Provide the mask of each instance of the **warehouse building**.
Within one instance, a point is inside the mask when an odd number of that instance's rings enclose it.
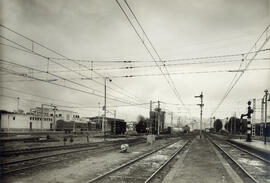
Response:
[[[159,133],[160,132],[164,131],[165,117],[165,111],[161,111],[161,109],[159,108],[155,108],[154,111],[150,111],[150,117],[149,122],[147,128],[149,129],[150,133],[155,134],[157,134],[159,129]]]
[[[126,123],[123,119],[111,118],[106,117],[105,119],[104,117],[105,126],[105,130],[106,134],[124,134],[126,131]],[[89,120],[88,121],[89,129],[94,130],[101,131],[102,129],[102,124],[103,118],[98,116],[95,117],[87,117],[85,118]]]

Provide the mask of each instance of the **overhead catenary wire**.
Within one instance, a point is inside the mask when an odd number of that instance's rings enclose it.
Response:
[[[104,96],[96,93],[91,92],[76,88],[64,85],[58,83],[50,82],[50,81],[38,78],[25,74],[23,74],[19,72],[9,69],[1,67],[0,66],[0,70],[2,70],[11,74],[19,76],[28,78],[44,82],[54,85],[62,87],[76,91],[84,93],[89,94],[100,97],[102,97]],[[117,101],[123,103],[130,104],[129,102],[120,100],[115,98],[107,97],[110,100]],[[4,60],[0,59],[0,62]]]
[[[34,41],[34,40],[27,37],[11,29],[1,24],[0,25],[0,26],[14,33],[15,34],[16,34],[32,42],[33,43],[34,43],[54,53],[59,56],[63,57],[63,58],[67,59],[69,58],[65,56],[54,50],[47,47],[48,46],[41,45],[43,44],[36,42],[38,41]],[[91,69],[90,69],[86,66],[75,61],[69,60],[72,62],[78,64],[78,65],[86,68],[90,70],[88,71],[91,71]],[[109,86],[106,86],[113,91],[117,92],[118,94],[119,92],[119,91],[116,90]],[[92,81],[100,85],[103,85],[103,83],[97,82],[99,81],[91,80]],[[105,77],[103,76],[97,72],[96,71],[92,71],[94,73],[102,77]],[[30,52],[34,52],[36,54],[34,51],[29,49],[25,47],[23,48],[27,50]],[[129,96],[130,96],[130,93],[127,95],[128,94],[124,94],[124,92],[120,92],[123,95]],[[42,56],[44,59],[44,56],[40,54],[37,54],[38,56]],[[50,60],[51,59],[45,56],[45,58]],[[56,62],[59,66],[59,63],[54,61],[55,64]],[[66,69],[70,70],[70,69],[66,67]],[[119,87],[117,88],[121,89],[123,88]],[[61,63],[62,67],[65,67],[62,65]],[[78,73],[76,74],[80,74],[80,75],[82,74]],[[19,47],[19,44],[15,44],[18,45]],[[2,38],[4,37],[2,36],[1,36]]]
[[[235,60],[227,60],[211,61],[193,62],[184,63],[166,64],[166,67],[185,66],[194,65],[213,64],[232,63],[238,62],[242,62],[242,60],[241,59],[237,59]],[[95,70],[125,70],[142,69],[151,69],[154,67],[156,67],[156,65],[134,65],[136,66],[118,67],[99,67],[92,69]],[[261,58],[255,59],[253,60],[262,61],[270,61],[270,58],[269,58],[265,57],[267,58]],[[51,72],[64,73],[70,71],[62,70],[51,70]],[[83,69],[73,69],[73,71],[78,71],[82,72],[87,71],[89,70]]]
[[[87,76],[82,74],[77,71],[75,71],[62,64],[59,63],[53,60],[51,60],[47,57],[39,53],[37,53],[33,51],[31,52],[35,53],[33,54],[39,56],[45,59],[47,59],[56,64],[62,67],[79,75],[83,77],[87,77]],[[24,46],[13,41],[1,35],[0,36],[0,37],[8,41],[21,47],[30,52],[32,51],[29,48],[25,47]],[[31,68],[29,69],[35,70],[39,72],[44,73],[45,71],[38,70],[36,69]],[[101,85],[103,85],[103,84],[92,79],[91,80]],[[52,75],[52,72],[48,73],[48,71],[46,71],[46,73]],[[54,76],[59,77],[58,75],[54,74]],[[61,78],[64,80],[68,80],[62,77]],[[111,89],[113,88],[109,87],[107,87]],[[72,81],[69,80],[71,83]],[[95,89],[90,88],[93,90]],[[87,88],[89,88],[88,85]],[[80,83],[79,85],[81,85]]]
[[[69,108],[86,109],[91,109],[89,108],[97,109],[100,107],[96,106],[76,106],[64,105],[56,103],[53,104],[58,106],[57,107]],[[141,104],[136,104],[120,105],[109,105],[106,107],[110,108],[127,107],[134,107],[139,106],[139,107],[143,105],[148,105],[148,103],[139,103]],[[24,98],[20,97],[20,101],[21,100],[32,102],[43,104],[47,104],[50,105],[51,103],[45,101],[29,99]],[[14,99],[17,99],[17,96],[9,96],[11,95],[0,94],[0,96]]]
[[[166,64],[166,67],[181,65],[187,65],[200,64],[219,63],[241,62],[243,60],[241,59],[234,59],[230,60],[216,60],[191,62],[181,63],[173,63]],[[243,56],[247,54],[248,53],[240,53],[242,54],[229,55],[209,56],[205,57],[185,58],[181,59],[181,58],[173,60],[165,60],[161,62],[175,62],[179,61],[184,62],[182,61],[200,60],[216,58],[230,57],[233,56]],[[91,68],[91,70],[113,70],[128,69],[147,68],[151,68],[157,66],[155,65],[134,65],[136,66],[130,65],[132,66],[114,67],[99,67]],[[35,53],[9,45],[2,43],[0,43],[0,44],[29,53],[36,55],[36,53]],[[70,59],[60,58],[46,57],[47,59],[58,60],[69,60],[79,61],[79,59]],[[266,49],[258,50],[249,53],[255,53],[269,51],[270,47]],[[134,60],[132,61],[117,61],[115,62],[123,63],[134,63],[138,62]],[[89,71],[89,70],[88,66],[87,69],[72,69],[72,71]],[[270,58],[258,58],[253,60],[258,60],[262,61],[265,60],[269,60]],[[90,60],[86,62],[97,62],[95,63],[102,62],[113,62],[115,61],[90,61]],[[55,70],[55,72],[68,72],[71,70],[66,71],[62,70]],[[154,62],[152,61],[137,61],[140,62]],[[7,38],[1,37],[5,40]],[[246,61],[251,59],[245,59]],[[162,61],[158,61],[156,62],[160,62]]]
[[[146,38],[150,44],[152,48],[158,57],[159,59],[159,61],[163,61],[163,65],[162,65],[165,69],[167,74],[168,74],[169,81],[168,83],[172,82],[171,83],[172,89],[174,92],[176,96],[180,102],[185,107],[188,112],[189,112],[188,108],[186,108],[185,104],[181,97],[179,92],[176,87],[174,82],[166,66],[166,64],[160,56],[159,54],[152,43],[152,41],[150,41],[149,37],[144,30],[142,26],[134,12],[131,8],[127,1],[128,0],[124,0],[124,1],[128,8],[131,12],[136,21],[143,32]],[[157,62],[154,60],[157,65],[159,65],[158,62]],[[166,78],[165,74],[164,77]]]
[[[53,101],[57,101],[61,102],[74,104],[79,105],[78,103],[75,103],[71,101],[61,100],[57,98],[55,98],[47,97],[43,95],[39,95],[32,93],[21,90],[16,89],[3,86],[0,86],[0,88],[3,88],[1,89],[12,91],[20,94],[24,94],[35,97],[40,98],[48,99]]]
[[[197,57],[185,58],[166,59],[164,60],[156,60],[156,62],[166,63],[171,62],[181,62],[186,61],[201,60],[212,59],[223,58],[244,56],[248,54],[260,52],[269,51],[270,49],[270,48],[265,48],[267,49],[258,50],[249,52],[233,54],[220,55],[208,56]],[[52,57],[47,57],[47,58],[55,60],[71,61],[86,62],[101,63],[103,62],[108,63],[106,62],[113,63],[122,63],[126,64],[131,63],[151,63],[154,61],[150,60],[139,60],[135,59],[131,60],[125,59],[127,60],[103,60],[85,59],[66,58]],[[29,53],[35,54],[35,53],[22,49],[0,42],[0,45],[6,46],[12,48]]]
[[[199,71],[181,72],[171,72],[170,75],[185,75],[200,74],[217,73],[230,73],[239,72],[243,72],[243,70],[239,70],[235,69],[236,70],[228,69],[226,70],[217,70],[203,71]],[[146,77],[159,76],[163,76],[163,74],[159,73],[150,73],[146,74],[142,74],[124,75],[111,75],[110,78],[115,78],[113,79],[122,78],[129,78]],[[270,70],[270,68],[268,67],[265,67],[261,68],[257,68],[247,69],[244,71],[247,71]],[[69,78],[72,79],[80,79],[78,80],[91,79],[89,78]],[[100,77],[96,77],[94,78],[98,78]],[[165,75],[167,75],[166,73]]]
[[[260,46],[258,50],[261,50],[266,44],[269,40],[270,39],[270,35],[268,34],[267,33],[269,29],[270,25],[270,23],[264,30],[259,37],[255,42],[249,51],[245,56],[246,59],[250,54],[254,53],[254,55],[252,57],[244,67],[245,68],[241,70],[243,71],[239,73],[240,74],[236,73],[232,81],[231,81],[229,86],[221,100],[218,104],[216,108],[213,111],[211,115],[212,116],[214,115],[219,108],[223,102],[224,101],[235,86],[243,75],[245,71],[247,71],[249,67],[252,62],[256,57],[258,54],[258,52],[256,52],[257,48],[257,46],[259,42],[263,35],[266,35],[266,37],[262,44]],[[239,67],[240,70],[243,64],[242,62]],[[255,52],[252,51],[254,48]]]
[[[168,75],[165,75],[164,72],[155,58],[147,46],[135,27],[127,14],[118,0],[116,0],[116,2],[124,14],[130,24],[140,40],[141,40],[141,44],[142,43],[149,54],[150,56],[153,60],[160,71],[163,75],[163,76],[170,87],[171,88],[178,99],[182,104],[184,106],[185,106],[183,101],[177,89],[176,88],[174,83],[164,63],[163,65]],[[148,36],[144,30],[136,16],[133,11],[129,5],[126,0],[124,0],[125,3],[139,26],[147,40],[150,44],[151,47],[154,51],[158,57],[161,62],[162,60],[160,56],[153,45]],[[189,110],[186,107],[187,111]]]

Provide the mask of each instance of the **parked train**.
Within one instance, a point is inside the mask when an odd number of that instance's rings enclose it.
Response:
[[[63,120],[60,120],[56,121],[56,131],[65,131],[65,133],[77,132],[90,131],[101,131],[102,129],[102,120],[94,121],[90,121],[85,123],[81,122],[75,122],[73,121],[67,122]],[[126,122],[123,120],[116,119],[112,118],[107,118],[106,122],[105,123],[105,128],[106,134],[115,134],[113,135],[120,134],[124,134],[126,131]]]

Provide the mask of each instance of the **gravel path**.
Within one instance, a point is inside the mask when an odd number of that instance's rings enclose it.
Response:
[[[237,176],[237,178],[233,177],[237,174],[231,169],[228,169],[225,164],[225,161],[221,161],[221,157],[216,154],[217,153],[214,148],[208,140],[204,138],[200,139],[197,137],[190,146],[189,150],[183,155],[183,157],[178,160],[167,175],[163,181],[163,183],[169,182],[176,183],[192,183],[196,182],[205,183],[227,183],[236,182],[236,180],[240,180]]]

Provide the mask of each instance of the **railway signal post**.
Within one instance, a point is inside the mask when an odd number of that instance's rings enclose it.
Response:
[[[253,109],[251,109],[250,104],[251,106],[251,101],[248,101],[248,106],[247,121],[247,136],[246,140],[247,142],[251,142],[252,141],[251,138],[251,114],[253,113]]]

